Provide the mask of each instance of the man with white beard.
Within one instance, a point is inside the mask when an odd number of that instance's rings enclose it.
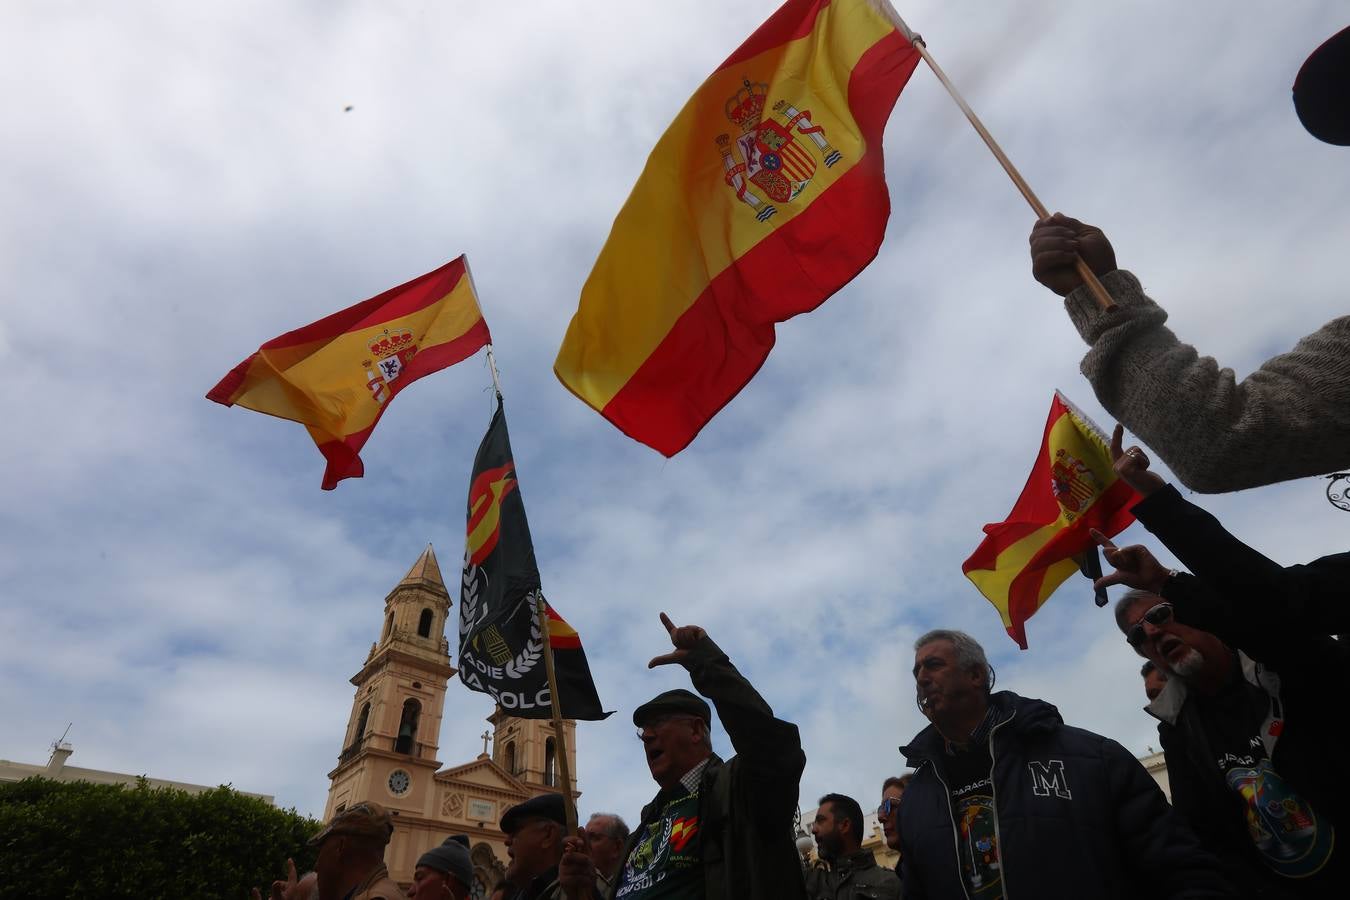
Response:
[[[1336,743],[1316,739],[1320,730],[1343,714],[1325,699],[1336,695],[1334,673],[1344,665],[1342,657],[1325,649],[1341,650],[1332,637],[1291,642],[1279,654],[1250,650],[1260,661],[1230,647],[1216,634],[1178,621],[1188,589],[1201,590],[1198,578],[1169,571],[1160,593],[1135,588],[1116,602],[1115,619],[1130,646],[1168,675],[1166,684],[1145,709],[1158,719],[1174,808],[1185,817],[1205,848],[1220,858],[1231,881],[1243,887],[1243,896],[1260,898],[1325,897],[1338,894],[1345,867],[1335,839],[1335,819],[1341,815],[1339,776],[1328,779],[1312,755],[1337,756]],[[1270,618],[1279,617],[1279,602],[1271,601]],[[1116,553],[1143,552],[1137,546]]]

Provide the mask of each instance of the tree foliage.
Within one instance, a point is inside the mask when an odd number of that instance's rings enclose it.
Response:
[[[321,826],[319,822],[221,786],[197,795],[173,788],[152,788],[143,778],[133,787],[31,778],[15,783],[0,784],[0,895],[19,897],[72,896],[108,898],[245,898],[251,886],[266,886],[284,873],[286,857],[294,858],[300,872],[313,865],[314,852],[304,844]]]

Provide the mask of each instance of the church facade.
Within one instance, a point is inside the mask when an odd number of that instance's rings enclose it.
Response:
[[[475,869],[474,897],[486,897],[504,874],[507,859],[504,838],[497,825],[504,810],[535,795],[562,791],[557,772],[557,742],[551,721],[507,717],[499,707],[488,719],[493,733],[484,732],[485,752],[472,761],[443,769],[438,756],[445,692],[455,674],[445,633],[452,603],[430,545],[385,599],[380,633],[360,670],[351,679],[356,691],[337,766],[331,772],[325,819],[356,803],[372,799],[394,813],[395,830],[385,857],[393,879],[408,886],[418,857],[453,833],[468,835]],[[562,722],[570,772],[575,773],[574,721]],[[485,751],[487,738],[493,738],[492,754]],[[575,776],[570,787],[576,797]]]

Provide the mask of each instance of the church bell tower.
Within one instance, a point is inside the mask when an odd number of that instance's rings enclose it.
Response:
[[[452,603],[430,544],[386,598],[379,640],[372,645],[364,666],[351,679],[356,691],[337,767],[329,775],[331,783],[324,816],[330,819],[337,811],[364,800],[374,800],[394,812],[415,815],[428,806],[434,788],[433,777],[442,764],[436,759],[447,682],[455,675],[444,630]]]

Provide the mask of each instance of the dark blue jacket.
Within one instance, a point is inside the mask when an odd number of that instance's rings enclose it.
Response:
[[[1005,900],[1093,900],[1097,898],[1211,898],[1236,896],[1219,873],[1216,860],[1201,849],[1195,837],[1170,808],[1163,794],[1141,764],[1116,741],[1065,724],[1053,705],[1001,691],[991,696],[996,718],[989,736],[999,855]],[[916,773],[905,793],[899,816],[905,900],[964,900],[968,897],[957,854],[957,832],[945,770],[943,737],[931,725],[901,750]]]

